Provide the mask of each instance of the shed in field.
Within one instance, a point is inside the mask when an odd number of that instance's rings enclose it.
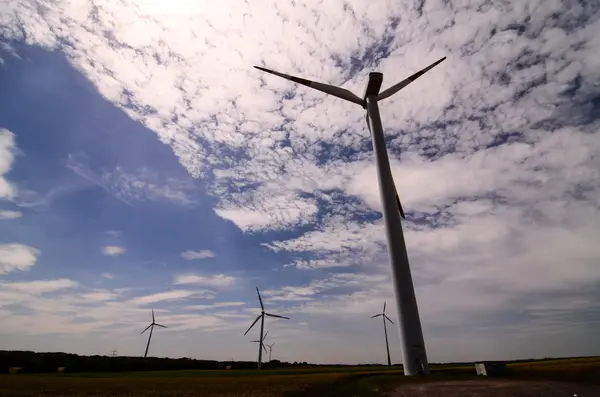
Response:
[[[22,367],[9,367],[9,374],[15,374],[22,370],[24,368]]]
[[[477,375],[488,376],[503,376],[506,372],[506,364],[503,362],[497,362],[488,361],[484,362],[475,363],[475,366]]]

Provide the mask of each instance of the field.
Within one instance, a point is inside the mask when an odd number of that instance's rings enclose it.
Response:
[[[466,385],[471,388],[488,391],[502,381],[475,377],[473,365],[443,365],[432,367],[431,376],[425,379],[404,377],[397,368],[379,367],[355,367],[337,368],[317,367],[256,371],[178,371],[119,373],[46,374],[34,375],[24,374],[0,375],[0,396],[150,396],[273,397],[328,396],[370,397],[390,395],[400,396],[451,395],[443,387],[453,391],[462,390],[460,385]],[[600,385],[600,358],[579,358],[509,364],[508,382],[514,387],[522,388],[523,381],[536,381],[525,385],[547,385],[547,380]],[[465,395],[480,395],[473,392],[465,390]],[[493,396],[509,395],[501,393]],[[580,396],[588,395],[581,391]]]

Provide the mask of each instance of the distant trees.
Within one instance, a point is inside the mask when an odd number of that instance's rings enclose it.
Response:
[[[189,358],[181,358],[175,359],[167,358],[141,357],[83,356],[73,354],[56,352],[48,353],[39,353],[31,351],[0,351],[0,373],[56,373],[61,366],[63,368],[62,372],[106,372],[139,371],[188,370],[223,370],[229,368],[233,370],[244,369],[256,369],[256,361],[231,361],[200,360]],[[272,360],[267,363],[263,363],[263,369],[303,367],[318,365],[305,362],[283,362],[279,360]],[[338,364],[328,366],[343,367],[347,365]],[[361,364],[366,367],[380,364]]]
[[[42,373],[57,372],[59,367],[63,367],[63,372],[103,372],[136,371],[179,370],[192,369],[219,369],[219,362],[212,360],[198,360],[187,358],[174,359],[166,358],[120,357],[97,356],[80,356],[75,354],[61,353],[38,353],[30,351],[0,351],[0,373],[8,373],[10,368],[21,367],[20,373]],[[256,364],[252,362],[236,362],[232,368],[253,368]]]
[[[46,353],[39,353],[31,351],[0,351],[0,373],[6,373],[11,372],[16,373],[97,372],[144,371],[181,370],[253,369],[257,367],[255,361],[230,361],[200,360],[188,358],[173,359],[169,358],[140,357],[108,356],[82,356],[74,354],[56,352]],[[267,363],[263,363],[263,368],[268,369],[288,367],[315,365],[304,362],[284,362],[277,360],[272,360]]]

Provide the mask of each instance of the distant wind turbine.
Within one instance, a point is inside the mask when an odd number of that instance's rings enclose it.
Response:
[[[261,343],[263,350],[264,348],[265,353],[267,353],[267,351],[264,342],[268,334],[268,331],[266,331],[262,340],[263,341],[258,340],[250,341],[253,343]]]
[[[263,337],[264,327],[264,322],[265,316],[273,317],[276,318],[280,318],[289,320],[288,317],[267,313],[265,312],[263,302],[259,291],[256,286],[256,289],[261,308],[261,313],[247,330],[244,334],[245,336],[259,320],[261,320],[260,335],[259,340],[264,342],[264,335]],[[264,347],[263,343],[259,343],[258,356],[257,368],[260,369],[262,361],[262,352]]]
[[[385,338],[386,345],[387,355],[388,366],[392,366],[391,361],[389,346],[387,333],[386,320],[393,324],[394,324],[392,320],[385,314],[386,306],[386,302],[384,302],[383,310],[382,313],[374,315],[370,318],[375,318],[381,316],[383,321]]]
[[[265,345],[268,347],[269,353],[269,362],[272,361],[272,349],[275,343],[270,344],[272,345]]]
[[[369,79],[364,94],[360,97],[346,89],[282,73],[259,66],[253,66],[259,70],[286,79],[361,106],[366,112],[367,127],[370,131],[377,172],[390,263],[399,319],[399,332],[402,345],[403,369],[405,375],[412,376],[419,374],[428,374],[428,363],[423,335],[416,299],[401,222],[405,215],[393,178],[386,146],[385,138],[379,110],[379,102],[393,95],[445,60],[444,57],[385,90],[380,92],[384,74],[376,72],[369,73]]]
[[[147,331],[149,328],[150,330],[149,336],[144,356],[145,359],[147,356],[150,343],[154,327],[157,326],[157,327],[168,328],[168,327],[156,323],[155,321],[155,317],[153,309],[152,310],[152,323],[142,331],[140,335]]]
[[[117,353],[117,350],[115,349],[113,349],[112,353],[112,357],[116,357]]]

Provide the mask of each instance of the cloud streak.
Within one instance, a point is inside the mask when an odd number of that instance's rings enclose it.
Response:
[[[213,252],[209,250],[200,250],[198,251],[188,250],[181,253],[181,257],[184,259],[189,260],[196,260],[201,259],[212,258],[216,256],[217,255]]]
[[[17,219],[21,217],[22,215],[23,214],[19,211],[5,210],[0,210],[0,220],[8,220]]]
[[[194,273],[184,274],[177,276],[174,280],[174,284],[179,285],[198,285],[210,287],[226,287],[234,285],[236,282],[236,277],[230,276],[224,274],[210,275],[206,275]]]
[[[17,188],[5,178],[5,174],[11,170],[11,167],[14,160],[14,152],[16,149],[16,145],[13,133],[7,129],[3,128],[0,128],[0,199],[11,200],[17,195]]]
[[[127,251],[124,247],[118,246],[106,246],[102,248],[102,252],[104,255],[111,256],[118,256],[123,254]]]
[[[183,300],[187,298],[195,297],[200,296],[208,297],[213,296],[212,291],[204,291],[182,290],[170,290],[172,291],[161,292],[145,296],[137,297],[132,300],[134,303],[147,305],[148,304],[161,302],[168,301],[174,301]]]

